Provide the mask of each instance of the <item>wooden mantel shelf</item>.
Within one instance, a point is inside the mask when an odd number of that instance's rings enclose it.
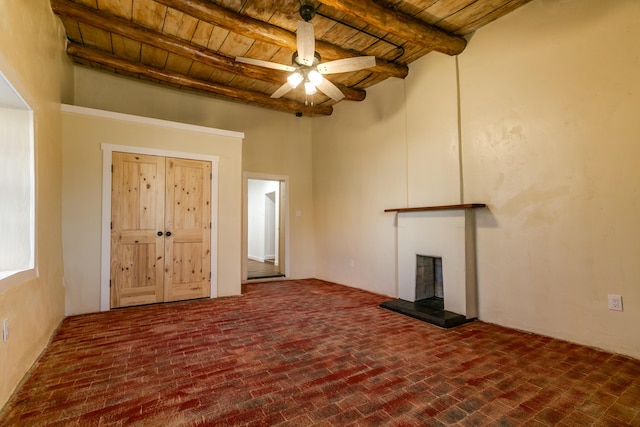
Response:
[[[487,206],[487,205],[483,203],[469,203],[467,204],[446,205],[438,206],[431,206],[421,207],[405,208],[385,209],[384,212],[395,212],[399,213],[412,212],[425,211],[448,210],[455,210],[466,209],[483,208]]]

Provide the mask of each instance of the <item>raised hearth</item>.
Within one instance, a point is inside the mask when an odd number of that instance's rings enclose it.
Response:
[[[464,324],[475,320],[475,318],[468,319],[462,315],[448,311],[444,309],[444,302],[443,298],[433,297],[427,299],[419,300],[412,302],[399,299],[383,302],[380,307],[418,319],[435,325],[444,328],[450,328]]]

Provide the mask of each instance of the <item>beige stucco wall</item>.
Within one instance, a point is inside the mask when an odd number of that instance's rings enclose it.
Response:
[[[67,315],[100,311],[100,283],[102,188],[102,155],[101,144],[109,144],[158,149],[170,152],[205,154],[219,157],[218,170],[218,203],[217,222],[218,242],[212,242],[213,247],[217,246],[218,269],[217,280],[217,296],[240,295],[241,249],[241,171],[242,139],[238,137],[219,135],[193,130],[100,117],[74,112],[64,112],[62,116],[63,156],[63,245],[65,262],[66,310]]]
[[[315,118],[313,125],[313,159],[314,201],[316,221],[316,277],[382,294],[396,295],[395,240],[394,215],[382,212],[387,208],[405,206],[407,202],[406,179],[406,117],[403,80],[390,80],[367,91],[367,99],[360,103],[345,102],[337,106],[333,116],[326,118]]]
[[[72,99],[72,83],[73,69],[64,52],[64,32],[61,25],[51,12],[48,0],[9,0],[0,2],[0,69],[35,111],[36,194],[36,263],[38,271],[38,278],[15,282],[11,287],[0,284],[0,319],[8,319],[10,330],[7,343],[0,340],[0,407],[5,403],[25,373],[42,351],[64,314],[64,290],[62,284],[63,270],[61,236],[61,202],[60,101]]]
[[[290,278],[315,277],[314,243],[314,210],[312,193],[311,150],[311,118],[299,118],[292,115],[250,106],[242,103],[231,102],[121,77],[115,76],[77,66],[75,73],[75,105],[106,110],[241,132],[245,134],[242,153],[242,172],[289,176],[289,190],[290,244],[289,256]],[[302,215],[296,216],[298,210]]]
[[[640,51],[640,2],[630,0],[602,1],[586,0],[570,2],[535,1],[475,35],[469,50],[460,56],[462,106],[463,164],[466,200],[487,202],[491,209],[478,215],[478,269],[481,319],[640,357],[640,268],[640,228],[637,209],[640,205],[640,139]],[[624,313],[607,310],[607,294],[622,294]]]
[[[456,75],[456,58],[434,52],[410,66],[410,78],[405,80],[407,120],[407,144],[408,148],[407,167],[408,206],[424,206],[457,204],[461,202],[461,172],[459,155],[458,106]]]
[[[456,81],[456,59],[433,53],[411,65],[409,76],[404,82],[388,81],[367,91],[368,97],[361,106],[342,102],[330,118],[314,119],[313,128],[317,255],[317,277],[392,295],[397,295],[394,216],[380,213],[384,208],[465,202],[486,202],[490,209],[478,211],[477,250],[480,319],[630,355],[640,358],[640,338],[634,325],[640,324],[640,227],[636,218],[640,197],[639,181],[640,87],[637,41],[640,37],[640,2],[629,0],[610,2],[591,0],[567,2],[536,0],[477,32],[458,59],[460,91]],[[624,312],[608,311],[607,294],[622,294]]]

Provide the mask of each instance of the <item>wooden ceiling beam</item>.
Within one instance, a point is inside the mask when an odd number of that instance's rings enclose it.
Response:
[[[464,38],[446,32],[434,26],[429,25],[413,17],[383,6],[371,0],[318,0],[323,4],[360,20],[381,30],[395,35],[409,41],[442,53],[450,55],[459,55],[465,48],[467,43]]]
[[[51,0],[52,9],[55,13],[122,36],[202,63],[218,69],[246,77],[280,85],[284,83],[286,79],[284,73],[255,66],[239,63],[232,58],[213,52],[203,47],[192,44],[176,37],[161,33],[101,11],[66,0]],[[337,85],[347,100],[358,101],[364,100],[367,93],[363,90],[349,88],[342,85]]]
[[[295,101],[282,98],[274,99],[264,93],[231,87],[216,83],[205,81],[173,72],[130,61],[111,54],[92,49],[73,42],[68,42],[67,52],[70,56],[86,60],[119,70],[140,75],[163,82],[213,94],[229,99],[242,101],[252,104],[280,111],[309,116],[322,115],[331,115],[333,110],[331,106],[320,105],[310,106]]]
[[[191,16],[253,39],[270,43],[295,52],[297,50],[296,35],[292,32],[271,24],[240,14],[211,2],[203,0],[155,0],[156,2],[172,8]],[[358,54],[349,50],[318,40],[315,48],[325,61],[330,61],[350,57],[359,56]],[[392,77],[405,78],[408,74],[408,67],[376,58],[376,67],[369,69],[377,73],[381,73]]]

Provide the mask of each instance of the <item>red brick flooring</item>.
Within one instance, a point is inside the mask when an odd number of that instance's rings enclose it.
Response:
[[[517,425],[540,426],[640,426],[640,361],[549,338],[477,322],[446,330],[377,307],[384,297],[317,280],[302,280],[247,285],[243,297],[194,301],[132,308],[67,318],[31,372],[0,415],[0,426],[194,425],[365,426]]]

